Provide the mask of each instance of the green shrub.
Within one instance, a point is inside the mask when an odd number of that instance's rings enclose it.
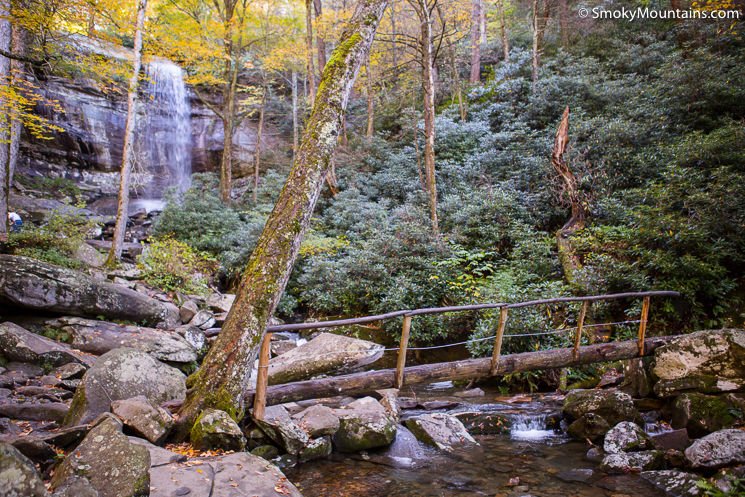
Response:
[[[187,244],[170,237],[153,238],[138,260],[138,266],[143,272],[143,278],[148,284],[166,291],[174,291],[182,293],[204,295],[208,293],[210,277],[217,269],[217,264],[214,258],[205,253],[196,251]]]
[[[30,257],[53,264],[74,269],[80,269],[84,264],[74,258],[74,254],[85,241],[89,234],[97,224],[86,217],[73,212],[53,211],[44,224],[37,226],[27,223],[19,233],[9,233],[8,249],[12,254]]]

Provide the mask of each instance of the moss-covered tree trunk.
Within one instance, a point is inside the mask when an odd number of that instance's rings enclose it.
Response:
[[[205,358],[201,368],[189,381],[190,390],[180,413],[180,435],[184,435],[203,408],[210,407],[221,409],[238,418],[242,416],[244,395],[256,355],[256,351],[270,319],[285,288],[326,176],[342,124],[342,117],[359,68],[369,51],[376,30],[388,0],[360,0],[356,10],[324,70],[314,107],[287,180],[244,271],[235,302],[216,341]]]
[[[0,117],[0,242],[7,241],[8,205],[9,192],[8,183],[10,152],[9,140],[10,130],[10,123],[7,117],[9,112]],[[9,18],[10,4],[9,0],[0,0],[0,50],[6,53],[10,52],[11,26]],[[10,73],[11,63],[10,59],[0,55],[0,85],[6,86],[10,84]],[[9,108],[10,103],[0,100],[0,109],[4,111]]]
[[[107,260],[107,265],[111,266],[120,261],[128,219],[129,196],[130,182],[134,157],[134,147],[139,78],[141,66],[142,48],[142,40],[147,0],[138,0],[138,4],[134,40],[134,57],[131,77],[129,82],[128,95],[128,110],[125,127],[125,133],[120,176],[116,222],[111,246]]]

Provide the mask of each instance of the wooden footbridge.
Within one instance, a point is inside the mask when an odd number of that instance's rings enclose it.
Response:
[[[256,391],[248,394],[247,405],[254,404],[253,416],[259,419],[263,418],[265,406],[294,401],[340,395],[358,395],[382,389],[433,381],[469,379],[503,375],[510,373],[544,369],[564,368],[586,364],[630,359],[652,354],[656,348],[668,342],[672,337],[647,338],[646,334],[651,298],[672,298],[681,296],[677,291],[645,291],[592,296],[556,298],[515,303],[498,303],[402,310],[384,314],[338,320],[269,326],[260,348]],[[402,317],[403,321],[400,346],[392,350],[397,351],[397,369],[385,369],[268,386],[268,368],[271,334],[275,332],[322,329],[378,322]],[[488,309],[499,309],[499,318],[496,335],[487,338],[495,340],[492,357],[406,367],[406,358],[412,321],[417,315],[474,312]],[[537,333],[513,334],[505,335],[510,310],[529,307],[571,303],[581,303],[573,338],[574,347],[515,354],[501,355],[504,337],[533,336]],[[582,338],[588,328],[619,323],[585,324],[585,318],[592,302],[642,298],[641,316],[636,320],[622,323],[638,323],[638,336],[636,340],[612,342],[582,346]],[[468,342],[460,342],[449,346],[461,345]],[[572,330],[562,329],[554,331],[566,332]]]

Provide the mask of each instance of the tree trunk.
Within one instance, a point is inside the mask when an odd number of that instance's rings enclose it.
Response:
[[[128,219],[129,193],[131,172],[134,159],[134,144],[138,95],[139,78],[141,66],[142,46],[142,41],[147,0],[138,0],[137,15],[134,39],[134,58],[131,77],[129,82],[128,95],[128,111],[126,121],[119,190],[116,223],[111,247],[107,260],[107,265],[113,266],[120,260]]]
[[[0,100],[0,110],[4,111],[5,115],[0,117],[0,242],[7,242],[8,224],[8,202],[10,193],[8,185],[10,150],[9,136],[10,132],[10,124],[7,117],[11,103]],[[10,5],[8,0],[0,0],[0,50],[6,53],[11,51],[11,24],[9,18]],[[10,85],[10,75],[11,63],[10,59],[0,55],[0,85],[5,86]]]
[[[372,137],[374,133],[374,95],[373,90],[371,69],[369,55],[368,56],[365,66],[366,91],[367,107],[367,118],[366,137],[369,141]]]
[[[504,0],[498,0],[497,3],[498,14],[500,21],[500,36],[502,44],[503,54],[503,59],[505,62],[509,62],[509,35],[507,27],[506,16],[504,5]]]
[[[435,154],[434,150],[435,140],[435,89],[433,69],[434,59],[432,40],[432,21],[429,8],[425,0],[418,0],[419,4],[418,13],[420,17],[421,27],[422,80],[424,124],[424,166],[430,212],[430,218],[434,236],[439,239],[439,227],[437,211],[437,192],[435,168]]]
[[[314,106],[316,93],[316,83],[313,52],[313,36],[312,13],[312,0],[306,0],[306,49],[307,53],[306,62],[306,66],[309,89],[309,105],[311,108]]]
[[[296,71],[292,71],[291,77],[292,105],[293,136],[293,161],[294,163],[299,146],[299,128],[298,105],[298,77]]]
[[[518,372],[571,367],[600,362],[610,362],[634,358],[639,356],[637,340],[621,341],[580,347],[578,356],[574,357],[572,348],[568,348],[513,354],[501,356],[497,372],[497,376]],[[334,396],[342,392],[346,395],[363,395],[381,389],[394,387],[396,369],[379,370],[270,386],[267,390],[267,405]],[[415,366],[405,368],[404,385],[411,385],[428,382],[448,380],[465,380],[490,376],[491,358],[479,358],[450,362]],[[645,339],[644,356],[653,355],[655,350],[673,340],[673,336],[649,338]],[[247,395],[247,401],[252,401],[252,392]]]
[[[566,280],[570,285],[574,284],[574,272],[581,267],[580,262],[571,243],[571,234],[585,227],[586,217],[586,212],[577,184],[576,178],[564,157],[569,138],[568,134],[570,109],[567,105],[564,112],[556,134],[554,146],[552,151],[551,162],[554,169],[563,182],[561,196],[567,199],[571,207],[571,217],[563,227],[557,232],[557,245],[560,261],[562,265]]]
[[[451,44],[451,55],[450,59],[451,65],[451,72],[455,95],[454,96],[458,103],[460,118],[462,122],[465,122],[467,118],[467,112],[462,89],[460,77],[457,67],[456,54],[456,44]]]
[[[561,45],[566,49],[569,45],[569,34],[568,21],[569,17],[568,4],[568,0],[559,0],[559,22]]]
[[[532,37],[531,66],[532,70],[532,81],[534,89],[538,79],[539,63],[540,65],[539,57],[540,57],[539,53],[540,47],[539,48],[538,21],[539,14],[538,10],[539,0],[532,0],[532,23],[531,21]]]
[[[17,113],[13,113],[12,116],[10,132],[10,145],[8,169],[7,184],[8,191],[9,193],[13,185],[13,181],[18,162],[20,148],[21,134],[23,125]],[[22,57],[26,56],[28,41],[28,31],[19,24],[12,26],[12,52],[16,55]],[[11,60],[11,80],[16,87],[21,86],[15,83],[22,79],[25,71],[24,62],[17,60]]]
[[[472,0],[471,30],[470,34],[471,50],[470,84],[477,84],[480,80],[481,48],[481,29],[482,7],[482,0]]]
[[[220,197],[223,203],[227,204],[231,202],[232,180],[232,161],[233,139],[234,132],[232,119],[226,116],[223,120],[223,150],[221,158],[220,171]]]
[[[532,81],[534,89],[538,80],[541,56],[543,45],[543,40],[545,31],[551,12],[551,4],[549,0],[543,0],[543,11],[539,10],[541,5],[539,0],[533,0],[533,6],[532,29],[533,33],[532,52]]]
[[[263,89],[257,131],[257,136],[254,155],[254,178],[253,201],[255,205],[257,201],[259,183],[260,164],[261,152],[262,138],[264,123],[266,102],[267,100],[267,86],[265,85]]]
[[[316,40],[317,50],[318,66],[318,70],[321,75],[326,65],[326,43],[324,38],[319,35]],[[317,20],[321,18],[322,14],[322,0],[313,0],[314,9],[315,13],[315,17]]]
[[[244,271],[235,302],[228,315],[218,338],[205,358],[199,371],[189,379],[190,390],[180,413],[180,434],[184,436],[201,410],[207,407],[222,409],[238,419],[242,414],[244,397],[258,345],[288,281],[304,235],[309,224],[335,149],[337,145],[342,119],[358,71],[367,54],[386,5],[386,0],[360,0],[356,10],[324,71],[316,103],[307,124],[303,138],[287,180]]]

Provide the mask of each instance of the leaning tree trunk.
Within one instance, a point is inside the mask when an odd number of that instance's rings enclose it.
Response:
[[[557,248],[567,283],[574,285],[574,274],[580,267],[580,262],[571,243],[571,235],[585,226],[586,214],[575,176],[571,170],[564,156],[568,142],[568,135],[570,110],[567,105],[564,112],[556,134],[551,160],[552,166],[561,179],[562,183],[562,195],[571,206],[571,217],[557,233]]]
[[[189,379],[190,390],[180,413],[180,435],[184,436],[202,409],[210,407],[224,410],[237,419],[243,415],[243,400],[259,343],[286,285],[321,191],[337,141],[348,99],[361,63],[365,60],[386,5],[386,0],[361,0],[324,70],[315,105],[309,118],[303,138],[287,180],[244,271],[235,302],[227,317],[217,341],[212,346],[199,371]]]
[[[108,256],[107,265],[112,266],[118,262],[121,256],[128,218],[130,180],[134,158],[134,145],[139,76],[141,67],[142,45],[142,40],[147,0],[138,0],[137,16],[134,39],[134,58],[128,93],[128,111],[126,120],[124,142],[122,158],[116,221],[112,243]]]

